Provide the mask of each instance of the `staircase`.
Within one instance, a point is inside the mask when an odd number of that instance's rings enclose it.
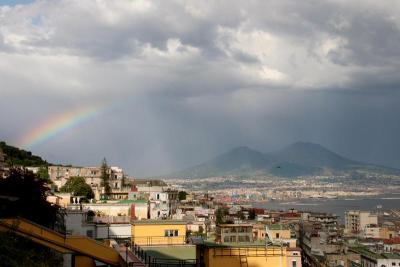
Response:
[[[244,251],[240,249],[239,248],[239,253],[240,267],[248,267],[248,264],[247,255],[246,251]]]

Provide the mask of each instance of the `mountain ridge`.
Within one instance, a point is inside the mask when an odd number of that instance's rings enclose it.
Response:
[[[340,155],[318,144],[307,142],[299,141],[273,152],[263,153],[254,149],[244,146],[236,147],[230,150],[202,163],[172,174],[168,176],[192,178],[202,178],[224,176],[241,176],[245,177],[254,176],[273,176],[290,178],[294,177],[332,174],[336,175],[359,171],[389,174],[400,175],[400,170],[388,167],[366,163],[350,159]]]

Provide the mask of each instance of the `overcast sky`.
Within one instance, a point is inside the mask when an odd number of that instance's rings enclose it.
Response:
[[[400,1],[315,0],[295,1],[277,0],[227,1],[156,1],[136,0],[122,1],[58,0],[26,1],[1,1],[0,13],[0,139],[18,146],[22,138],[53,118],[85,106],[101,107],[97,114],[28,149],[52,162],[81,165],[99,165],[104,156],[110,164],[121,166],[132,176],[160,175],[191,166],[237,146],[245,145],[264,152],[278,149],[299,140],[318,143],[349,158],[400,168]]]

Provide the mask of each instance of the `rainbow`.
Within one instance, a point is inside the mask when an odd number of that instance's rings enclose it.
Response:
[[[30,131],[27,132],[18,142],[19,146],[28,149],[45,142],[59,134],[64,132],[77,126],[95,116],[100,112],[101,108],[94,106],[88,106],[84,107],[80,107],[74,110],[66,112],[62,114],[55,116],[49,118],[41,123],[36,127]]]

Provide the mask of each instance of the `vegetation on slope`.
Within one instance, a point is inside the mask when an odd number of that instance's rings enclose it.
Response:
[[[12,166],[47,166],[48,164],[47,162],[40,157],[32,154],[30,151],[23,150],[13,146],[7,145],[4,141],[0,142],[0,148],[6,156],[5,160],[7,165]]]

